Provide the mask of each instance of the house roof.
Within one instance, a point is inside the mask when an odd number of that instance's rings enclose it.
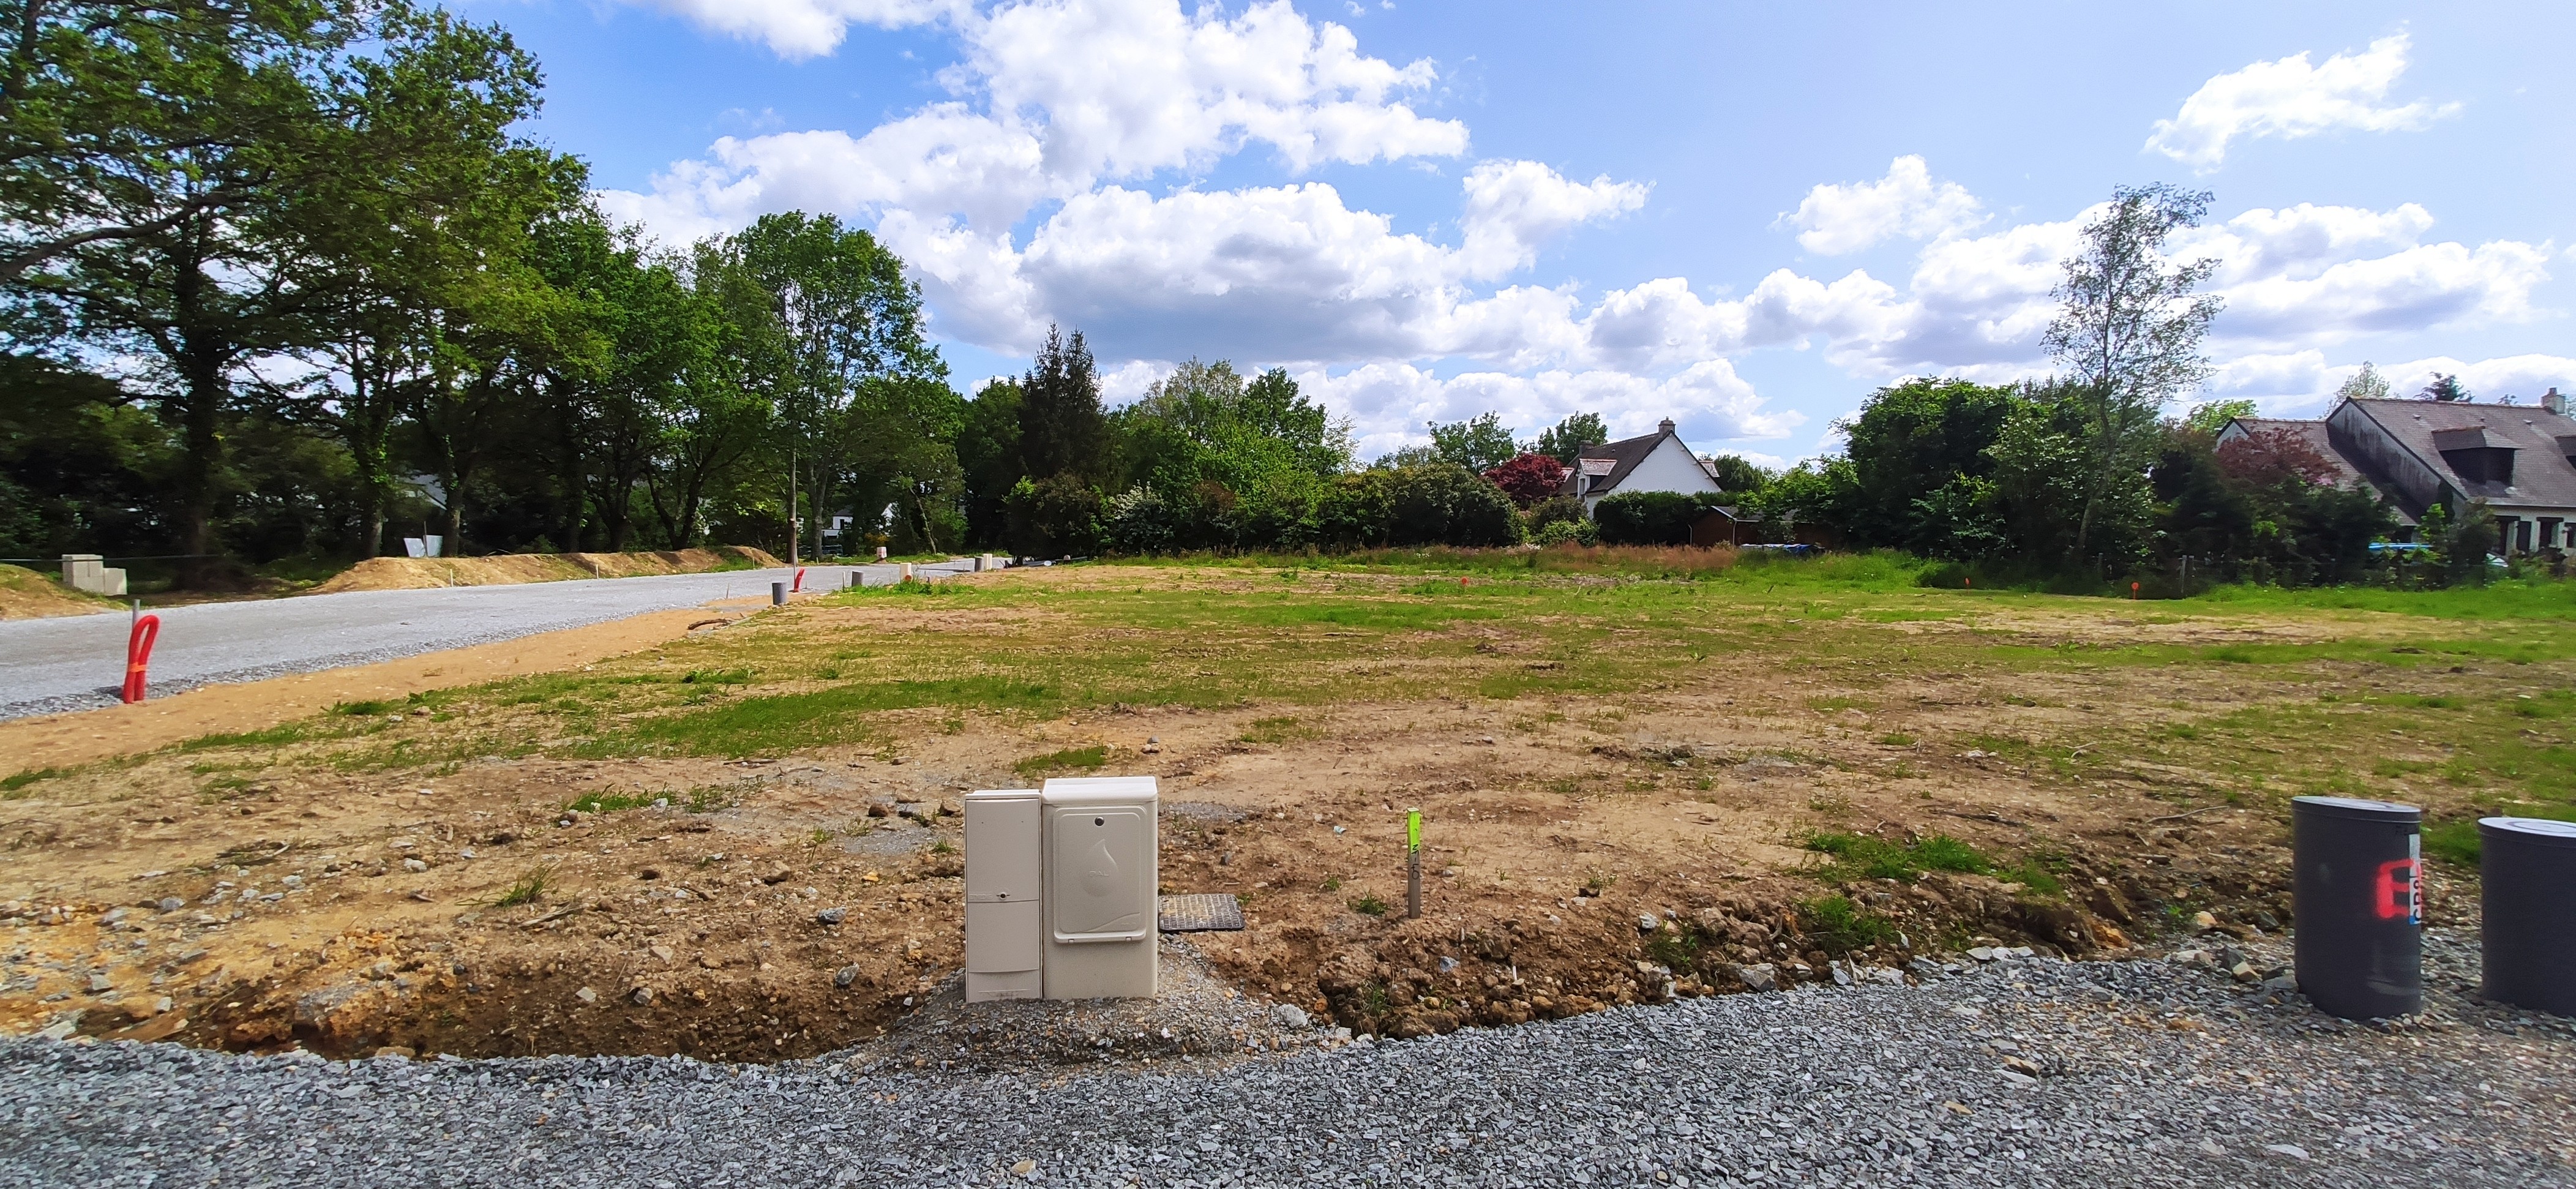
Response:
[[[2334,468],[2332,483],[2339,487],[2363,486],[2387,500],[2388,491],[2372,481],[2332,444],[2327,424],[2322,420],[2310,420],[2239,417],[2232,424],[2248,433],[2286,433],[2305,443]],[[2412,526],[2418,522],[2400,506],[2394,509],[2401,524]]]
[[[2576,467],[2563,443],[2576,436],[2576,420],[2532,406],[2384,399],[2356,399],[2348,402],[2359,415],[2366,416],[2464,497],[2483,500],[2503,511],[2517,506],[2576,507]],[[2481,447],[2515,450],[2512,483],[2462,478],[2441,452]]]
[[[1583,474],[1592,478],[1586,493],[1599,493],[1614,489],[1650,455],[1665,438],[1673,436],[1672,423],[1668,421],[1655,433],[1582,448],[1578,455],[1578,466]]]

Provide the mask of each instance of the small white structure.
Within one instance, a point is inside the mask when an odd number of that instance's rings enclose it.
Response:
[[[966,998],[969,1003],[1006,999],[1148,998],[1157,993],[1159,932],[1158,785],[1152,776],[1051,779],[1042,790],[979,790],[964,797],[966,844]]]
[[[1562,491],[1582,499],[1588,515],[1607,496],[1630,492],[1717,493],[1722,490],[1706,464],[1679,439],[1673,420],[1665,419],[1654,434],[1582,448]]]
[[[127,572],[122,568],[103,567],[103,555],[83,554],[61,555],[61,571],[63,584],[86,593],[109,597],[124,597],[127,592]]]
[[[1159,929],[1158,788],[1154,777],[1050,778],[1043,787],[1045,921],[1044,992],[1047,999],[1142,998],[1156,994]]]
[[[1040,793],[1036,790],[973,791],[964,798],[965,858],[966,1000],[970,1003],[993,1000],[1038,998],[1043,992]]]

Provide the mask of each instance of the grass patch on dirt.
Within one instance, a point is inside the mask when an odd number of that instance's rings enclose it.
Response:
[[[1324,733],[1321,728],[1301,722],[1293,716],[1276,716],[1256,719],[1239,737],[1240,742],[1252,744],[1280,744],[1321,738]]]
[[[565,810],[592,814],[622,811],[653,806],[655,802],[666,798],[668,794],[648,793],[622,793],[614,791],[586,793],[565,804]]]
[[[1893,924],[1862,909],[1846,896],[1830,895],[1802,902],[1799,906],[1798,923],[1800,931],[1808,941],[1829,955],[1838,957],[1856,950],[1867,949],[1894,940],[1897,930]]]
[[[2421,845],[2426,855],[2457,866],[2465,873],[2477,870],[2482,857],[2482,840],[2476,817],[2463,817],[2438,822],[2423,829]],[[2495,806],[2494,812],[2477,815],[2519,817],[2561,821],[2576,821],[2576,806],[2521,803]]]
[[[66,775],[65,770],[49,766],[43,768],[21,771],[0,779],[0,800],[16,800],[32,795],[26,790],[37,782]]]
[[[1762,718],[1795,709],[1870,720],[1857,737],[1934,766],[1957,760],[2059,786],[2138,785],[2155,798],[2196,803],[2215,797],[2280,813],[2287,797],[2311,790],[2415,800],[2455,817],[2467,801],[2575,805],[2576,620],[2566,584],[2499,584],[2482,592],[2529,616],[2491,616],[2457,592],[2247,592],[2138,606],[2097,598],[1919,587],[1920,565],[1894,556],[1697,558],[1688,566],[1645,552],[1401,550],[1322,558],[1182,558],[1131,566],[1075,566],[961,582],[845,591],[644,654],[422,698],[438,719],[323,715],[268,730],[190,740],[181,750],[285,749],[349,771],[438,767],[485,757],[770,757],[835,748],[885,748],[970,715],[1006,727],[1125,707],[1257,712],[1241,741],[1287,747],[1317,739],[1307,706],[1728,696],[1734,713]],[[1972,860],[1855,841],[1829,854],[1834,870],[1914,872]],[[1887,687],[1926,682],[1983,692],[1967,724],[1928,722]],[[2174,694],[2094,703],[2085,691],[2106,682],[2173,685]],[[1585,727],[1615,737],[1630,729],[1606,717]]]
[[[1109,752],[1107,745],[1092,745],[1083,747],[1065,749],[1020,760],[1013,764],[1014,772],[1024,777],[1032,777],[1051,772],[1078,770],[1093,771],[1105,766]]]
[[[521,878],[495,894],[485,902],[485,906],[493,908],[510,908],[535,903],[542,899],[551,886],[556,868],[551,864],[540,863]]]
[[[1811,831],[1801,842],[1805,849],[1833,857],[1828,867],[1834,876],[1844,878],[1896,879],[1909,882],[1930,871],[1987,874],[1996,869],[1993,861],[1966,843],[1947,835],[1935,834],[1904,845],[1866,835],[1832,831]]]

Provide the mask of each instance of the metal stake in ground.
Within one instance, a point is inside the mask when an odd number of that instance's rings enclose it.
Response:
[[[1422,900],[1421,871],[1421,840],[1422,814],[1418,808],[1408,809],[1407,824],[1408,868],[1407,919],[1417,919],[1421,916]]]

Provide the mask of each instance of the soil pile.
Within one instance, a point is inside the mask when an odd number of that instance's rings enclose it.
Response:
[[[52,578],[40,572],[12,565],[0,565],[0,620],[36,618],[94,613],[120,609],[115,601],[79,593],[63,586]]]
[[[766,552],[748,547],[723,547],[642,553],[581,553],[504,555],[464,558],[409,558],[381,557],[364,560],[316,587],[312,593],[517,584],[566,580],[709,572],[742,565],[769,568],[783,564]]]

